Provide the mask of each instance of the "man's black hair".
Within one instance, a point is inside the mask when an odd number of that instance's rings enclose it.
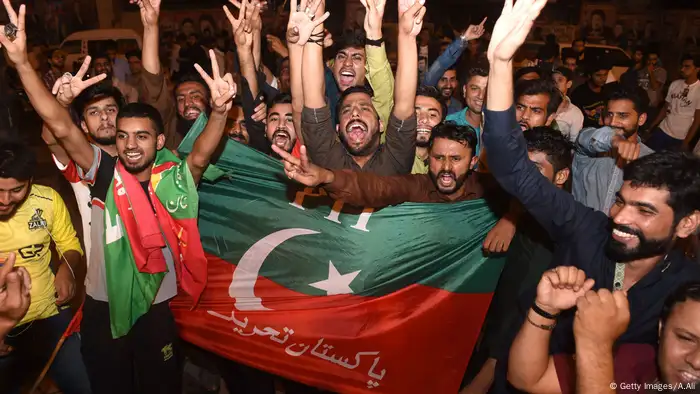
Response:
[[[547,156],[547,160],[553,167],[555,173],[563,169],[571,167],[572,161],[572,146],[568,139],[559,131],[547,126],[540,126],[525,131],[523,134],[526,140],[528,151],[533,152],[544,152]]]
[[[584,45],[586,44],[586,40],[582,38],[575,38],[572,42],[572,47],[574,46],[576,42],[580,42],[579,41],[584,43]]]
[[[105,59],[111,62],[111,61],[106,51],[99,51],[99,52],[95,52],[95,53],[90,55],[92,59],[91,58],[91,63],[93,66],[97,59]]]
[[[140,60],[142,59],[142,55],[141,51],[137,50],[133,50],[126,53],[125,56],[127,60],[131,57],[136,57]]]
[[[484,77],[488,77],[489,73],[488,67],[482,67],[478,65],[469,68],[464,74],[463,72],[464,78],[461,82],[462,85],[467,85],[472,78],[476,76]]]
[[[597,58],[592,58],[586,57],[585,64],[586,76],[592,77],[596,73],[603,70],[609,71],[613,68],[607,58],[601,56]]]
[[[364,30],[356,29],[354,30],[345,30],[342,35],[335,40],[335,53],[348,48],[360,48],[365,49],[366,37]]]
[[[533,72],[538,74],[539,77],[542,78],[542,69],[538,67],[532,66],[530,67],[523,67],[517,70],[514,75],[514,81],[517,81],[516,82],[525,75]]]
[[[441,109],[442,116],[441,121],[443,121],[447,115],[448,110],[446,103],[442,99],[442,97],[440,93],[435,87],[431,86],[419,85],[416,91],[416,97],[421,96],[428,97],[433,99],[437,101]]]
[[[542,60],[547,60],[552,58],[556,58],[558,53],[558,47],[553,47],[549,45],[544,45],[539,48],[537,55],[537,59]]]
[[[280,104],[292,104],[292,97],[290,94],[284,93],[280,93],[273,97],[273,98],[270,103],[269,108],[271,108],[275,105]]]
[[[150,105],[144,103],[140,103],[130,103],[122,107],[117,117],[117,122],[121,119],[144,118],[151,120],[156,131],[157,135],[164,134],[164,124],[161,116],[157,109]]]
[[[0,142],[0,178],[12,178],[22,182],[30,180],[34,177],[37,164],[36,156],[31,148],[24,144],[16,142]]]
[[[194,70],[190,70],[178,74],[175,83],[173,91],[174,94],[177,94],[177,90],[179,87],[181,85],[188,82],[194,82],[202,85],[204,91],[208,99],[210,93],[208,86],[206,82],[198,72]],[[211,68],[210,64],[201,66],[208,75],[212,75]]]
[[[604,11],[600,9],[596,9],[591,13],[591,17],[597,15],[601,18],[604,23],[606,19],[606,15]]]
[[[700,302],[700,282],[696,281],[692,281],[683,284],[676,288],[666,299],[660,317],[662,324],[667,321],[675,306],[690,300],[691,301]]]
[[[338,98],[336,113],[336,123],[339,123],[340,117],[341,108],[345,100],[350,94],[359,93],[368,94],[372,99],[374,96],[374,91],[370,86],[366,84],[367,85],[359,85],[350,87],[341,93],[339,100]],[[375,113],[376,115],[376,108]]]
[[[434,127],[432,130],[429,142],[430,149],[433,146],[435,139],[440,138],[448,139],[454,141],[471,148],[474,155],[477,144],[477,134],[474,128],[468,125],[462,126],[456,124],[452,122],[443,122]]]
[[[634,110],[640,115],[648,112],[649,105],[649,98],[647,93],[641,88],[637,86],[628,86],[618,83],[615,87],[606,89],[607,95],[607,102],[621,100],[628,100],[632,102],[634,106]]]
[[[89,87],[82,92],[72,103],[72,108],[78,118],[79,121],[84,121],[84,111],[88,106],[96,101],[112,97],[116,103],[119,109],[123,108],[126,102],[120,90],[112,85],[111,81],[104,81]]]
[[[700,68],[700,55],[686,54],[684,54],[681,60],[681,63],[685,62],[683,61],[689,60],[693,61],[694,66]]]
[[[519,97],[526,96],[532,96],[542,94],[548,95],[550,99],[547,108],[547,116],[555,114],[563,99],[561,93],[551,79],[552,78],[542,78],[535,80],[524,80],[516,83],[514,92],[515,94],[515,102]]]
[[[552,74],[560,74],[566,78],[567,82],[572,81],[574,77],[574,73],[567,67],[565,67],[561,66],[563,67],[558,67],[552,70]]]
[[[50,49],[47,53],[47,59],[49,60],[53,57],[54,53],[62,50],[59,48],[53,48],[55,49]]]
[[[669,198],[667,202],[674,212],[674,223],[678,223],[683,218],[700,209],[700,158],[696,157],[689,153],[663,151],[651,154],[633,161],[624,168],[623,181],[630,181],[632,187],[647,187],[669,191]]]

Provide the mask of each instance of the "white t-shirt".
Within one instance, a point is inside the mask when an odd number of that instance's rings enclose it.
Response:
[[[666,100],[669,105],[669,110],[667,115],[660,125],[660,128],[668,135],[678,140],[684,140],[694,119],[695,111],[700,109],[700,81],[697,81],[691,85],[687,85],[683,80],[676,80],[670,85]]]
[[[66,166],[62,164],[52,155],[55,164],[69,182],[74,192],[81,217],[83,230],[83,234],[85,246],[85,256],[90,256],[91,242],[91,232],[90,227],[92,211],[91,210],[91,194],[88,185],[78,177],[76,165],[72,161]],[[87,261],[88,265],[90,261],[88,257]]]
[[[575,143],[578,135],[583,126],[584,118],[583,114],[579,108],[572,104],[569,98],[565,96],[565,99],[568,103],[568,107],[563,111],[556,113],[555,120],[561,134],[569,138],[570,142]]]

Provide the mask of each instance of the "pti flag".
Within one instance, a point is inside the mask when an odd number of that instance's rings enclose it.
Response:
[[[341,393],[456,393],[472,352],[503,265],[503,259],[484,258],[481,244],[496,218],[482,200],[445,204],[423,204],[407,203],[377,210],[348,206],[341,201],[333,201],[320,189],[303,188],[286,178],[280,162],[238,143],[229,140],[216,166],[230,175],[216,182],[201,184],[199,225],[204,249],[208,256],[208,283],[195,310],[186,294],[178,296],[171,304],[182,339],[222,356],[301,383]],[[196,133],[190,133],[179,149],[184,154],[189,153]]]

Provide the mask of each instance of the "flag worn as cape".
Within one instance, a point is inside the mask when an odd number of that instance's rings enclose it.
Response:
[[[482,200],[443,204],[404,204],[379,210],[352,207],[327,197],[321,189],[304,188],[287,179],[279,162],[232,140],[228,142],[216,166],[233,173],[230,179],[200,185],[200,231],[209,262],[207,286],[197,308],[192,310],[185,299],[177,297],[170,303],[183,339],[224,357],[312,386],[344,393],[456,393],[475,344],[504,261],[482,256],[482,241],[497,219]],[[188,152],[196,135],[188,135],[180,147],[184,153]]]
[[[196,222],[199,202],[196,186],[186,162],[165,148],[157,152],[148,189],[150,202],[134,175],[128,173],[119,161],[116,166],[113,180],[108,190],[105,205],[105,264],[112,336],[117,338],[127,334],[138,318],[147,312],[155,299],[167,269],[162,249],[168,245],[174,261],[178,282],[182,288],[196,303],[206,284],[206,258],[203,251]]]

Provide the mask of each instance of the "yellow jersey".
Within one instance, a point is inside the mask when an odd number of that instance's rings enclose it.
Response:
[[[16,267],[25,267],[32,280],[31,303],[27,313],[18,325],[53,316],[58,312],[56,304],[54,281],[54,275],[50,267],[51,257],[50,245],[53,237],[59,255],[71,250],[83,253],[69,214],[63,200],[55,190],[46,186],[32,185],[26,200],[22,204],[11,218],[6,221],[0,221],[0,255],[5,259],[9,253],[14,252],[16,256]]]

